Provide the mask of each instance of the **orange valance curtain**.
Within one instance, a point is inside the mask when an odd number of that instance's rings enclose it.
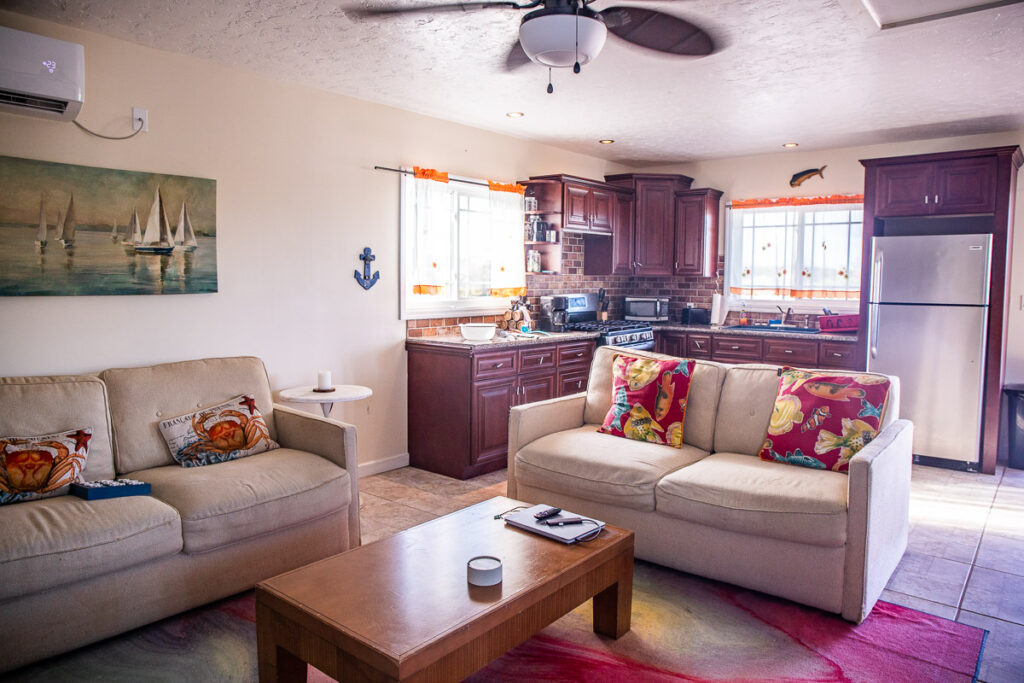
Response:
[[[838,195],[807,197],[787,197],[764,199],[750,199],[732,200],[730,207],[734,209],[767,208],[789,206],[801,206],[831,204],[862,204],[864,200],[864,194],[856,194],[852,195]]]
[[[487,181],[489,190],[499,192],[505,192],[516,193],[521,195],[525,194],[526,186],[516,183],[503,183],[489,180]]]
[[[449,183],[449,174],[446,172],[441,172],[433,169],[414,166],[413,169],[415,178],[432,180],[443,183]]]

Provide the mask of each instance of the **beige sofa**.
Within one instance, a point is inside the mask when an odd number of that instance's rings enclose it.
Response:
[[[636,557],[688,572],[776,595],[842,615],[848,621],[860,622],[868,615],[904,552],[907,543],[912,423],[898,419],[899,383],[894,377],[879,436],[852,458],[849,475],[759,460],[758,454],[765,438],[779,382],[777,365],[731,365],[697,360],[692,377],[681,449],[609,436],[596,431],[612,403],[612,361],[615,353],[667,359],[666,355],[600,346],[593,361],[587,393],[512,408],[509,431],[508,496],[529,502],[551,504],[634,530]]]
[[[63,652],[252,587],[255,582],[360,544],[355,431],[353,426],[273,405],[266,369],[258,358],[242,357],[199,360],[137,368],[108,370],[97,376],[13,377],[0,379],[0,435],[28,436],[84,427],[94,430],[84,474],[89,481],[122,475],[151,483],[153,495],[88,501],[69,495],[0,506],[0,672]],[[253,394],[279,449],[205,467],[183,468],[173,461],[156,425],[161,418],[184,414],[244,393]]]

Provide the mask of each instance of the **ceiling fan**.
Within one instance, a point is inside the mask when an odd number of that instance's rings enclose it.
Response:
[[[572,68],[578,74],[580,67],[596,58],[603,47],[608,31],[631,44],[668,54],[697,57],[709,55],[715,51],[714,42],[706,32],[692,23],[671,15],[644,8],[614,6],[597,12],[589,7],[595,0],[535,0],[522,4],[509,0],[484,1],[448,4],[421,4],[396,7],[354,8],[346,10],[358,16],[377,17],[411,13],[431,13],[449,11],[469,12],[484,9],[500,9],[533,10],[523,17],[519,30],[519,35],[507,54],[505,66],[509,71],[532,61],[547,68]],[[549,82],[548,93],[553,91]]]

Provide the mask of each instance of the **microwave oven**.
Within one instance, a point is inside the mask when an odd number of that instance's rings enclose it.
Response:
[[[669,297],[624,297],[624,319],[636,321],[669,321]]]

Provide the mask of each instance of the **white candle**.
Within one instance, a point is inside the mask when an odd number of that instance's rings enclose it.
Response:
[[[327,370],[322,370],[317,372],[317,388],[321,390],[327,390],[332,388],[332,382],[331,371]]]

